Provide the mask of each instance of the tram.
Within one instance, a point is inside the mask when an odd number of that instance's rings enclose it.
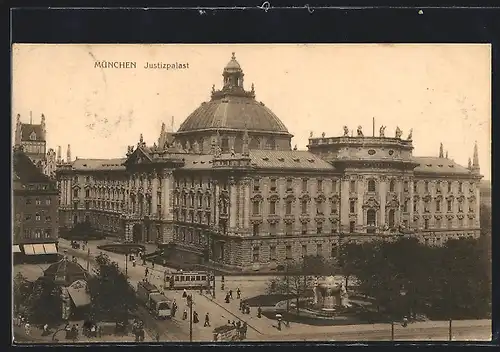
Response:
[[[206,289],[210,288],[213,281],[213,276],[208,272],[198,271],[200,272],[188,271],[178,271],[176,272],[166,273],[164,277],[165,290],[166,289],[174,290],[179,289]]]

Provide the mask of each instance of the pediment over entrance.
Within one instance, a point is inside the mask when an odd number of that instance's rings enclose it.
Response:
[[[136,164],[140,164],[151,163],[152,159],[147,152],[146,152],[139,147],[130,155],[129,155],[127,159],[124,163],[125,166]]]

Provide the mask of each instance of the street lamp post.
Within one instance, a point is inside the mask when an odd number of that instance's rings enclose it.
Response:
[[[189,334],[190,342],[194,341],[193,340],[193,335],[192,337],[193,329],[192,324],[194,323],[192,322],[193,316],[192,311],[193,301],[192,296],[188,296],[187,298],[187,302],[189,307],[189,313],[190,317],[189,324]]]
[[[126,264],[125,269],[125,275],[128,276],[128,253],[126,253],[125,256],[126,257],[125,264]]]
[[[449,341],[452,341],[452,319],[449,319]]]
[[[89,271],[90,259],[90,248],[88,248],[87,257],[87,268],[86,266],[87,272]]]

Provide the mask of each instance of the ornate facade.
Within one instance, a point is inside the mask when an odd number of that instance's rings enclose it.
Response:
[[[91,161],[82,159],[60,167],[58,173],[61,184],[61,222],[69,226],[76,221],[86,218],[107,232],[117,234],[127,241],[154,242],[161,246],[174,243],[176,252],[181,254],[185,261],[215,263],[227,267],[255,269],[275,266],[290,259],[312,254],[335,257],[342,241],[362,241],[380,237],[392,239],[403,234],[417,236],[425,243],[439,245],[450,237],[479,235],[479,170],[477,148],[468,168],[461,166],[444,156],[441,148],[439,157],[414,157],[411,134],[404,140],[398,127],[394,137],[386,137],[382,127],[380,137],[364,137],[360,127],[356,136],[350,136],[346,126],[342,137],[309,138],[308,151],[291,150],[290,143],[292,136],[280,120],[263,104],[255,102],[255,88],[250,91],[243,90],[243,73],[234,56],[223,71],[223,89],[213,90],[210,102],[205,103],[186,119],[177,132],[167,133],[163,124],[158,143],[148,147],[141,136],[137,145],[129,148],[125,159]]]

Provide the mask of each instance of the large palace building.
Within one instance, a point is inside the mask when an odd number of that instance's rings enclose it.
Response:
[[[345,125],[343,136],[310,138],[307,151],[291,147],[291,134],[275,114],[261,102],[256,100],[254,86],[249,92],[243,88],[244,74],[234,55],[223,71],[223,87],[219,90],[213,88],[210,101],[202,103],[182,124],[176,132],[167,132],[163,123],[158,142],[148,146],[141,137],[136,146],[130,146],[124,158],[105,160],[78,159],[73,162],[60,163],[57,173],[60,186],[60,226],[72,227],[76,222],[88,221],[103,232],[121,237],[126,241],[156,242],[160,247],[175,244],[175,251],[186,261],[255,270],[273,267],[290,259],[311,255],[336,256],[341,241],[362,241],[378,238],[392,239],[402,235],[415,236],[430,245],[439,245],[449,238],[479,235],[479,183],[481,179],[476,145],[468,167],[459,165],[444,155],[442,144],[438,157],[416,157],[412,155],[413,145],[411,134],[404,139],[398,127],[394,136],[386,136],[383,126],[379,131],[379,136],[364,136],[360,126],[354,136]]]

